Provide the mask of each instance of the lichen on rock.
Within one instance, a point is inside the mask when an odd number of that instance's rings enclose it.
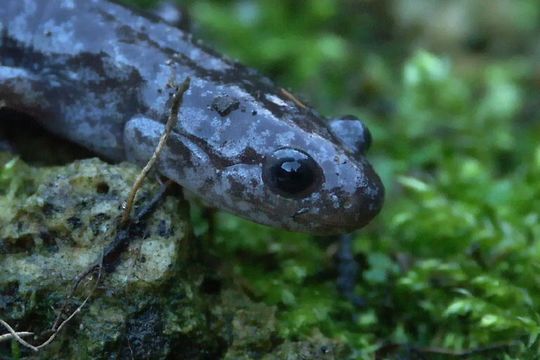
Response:
[[[5,206],[2,212],[0,232],[0,288],[0,318],[38,334],[50,327],[56,315],[52,308],[58,309],[62,299],[68,295],[74,278],[99,259],[105,247],[114,239],[122,209],[122,204],[137,173],[137,168],[131,164],[109,165],[97,159],[90,159],[75,162],[63,167],[32,168],[22,165],[11,181],[30,181],[29,192],[11,196],[11,204]],[[81,312],[78,331],[73,328],[60,343],[85,340],[89,355],[95,356],[125,336],[125,326],[132,319],[134,308],[149,301],[155,292],[173,276],[179,262],[180,246],[186,235],[186,221],[177,210],[181,204],[178,198],[168,197],[141,229],[143,233],[131,242],[114,271],[106,276],[94,296],[96,300]],[[141,191],[137,205],[141,205],[150,198],[157,189],[157,185],[148,181]],[[144,302],[136,296],[146,290]],[[53,343],[50,352],[57,347]]]
[[[32,291],[38,287],[49,286],[62,288],[76,275],[98,259],[104,247],[113,239],[122,210],[122,203],[137,172],[136,168],[129,164],[111,166],[97,159],[76,161],[65,167],[44,168],[40,176],[43,182],[25,200],[19,197],[10,207],[9,214],[5,214],[4,225],[0,228],[1,252],[5,255],[0,261],[1,266],[4,270],[0,276],[2,282],[17,282],[20,291]],[[155,215],[151,217],[145,228],[145,239],[138,239],[131,244],[125,255],[125,259],[107,281],[113,288],[122,288],[133,282],[153,282],[164,279],[177,260],[179,245],[184,236],[185,220],[178,217],[179,212],[173,210],[178,206],[178,199],[168,198]],[[148,185],[143,188],[139,203],[145,203],[156,189],[156,185]]]

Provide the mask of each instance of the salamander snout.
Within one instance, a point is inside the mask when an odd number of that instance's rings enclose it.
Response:
[[[311,172],[315,178],[319,177],[323,179],[322,184],[315,181],[311,188],[317,194],[316,201],[313,201],[311,210],[298,216],[298,221],[313,224],[317,222],[316,231],[320,233],[335,233],[349,231],[359,228],[370,222],[381,210],[384,199],[384,187],[380,179],[365,156],[372,144],[372,136],[367,126],[355,116],[348,115],[332,119],[328,123],[328,128],[337,141],[332,145],[328,143],[319,142],[305,151],[318,160],[316,169]]]
[[[350,115],[330,120],[328,128],[334,138],[327,138],[315,136],[298,136],[299,141],[282,144],[266,154],[262,163],[261,176],[265,189],[264,202],[271,205],[272,209],[282,209],[277,215],[287,229],[320,234],[332,234],[348,232],[359,228],[370,222],[381,210],[384,198],[384,186],[365,156],[372,142],[371,135],[367,127],[357,118]]]

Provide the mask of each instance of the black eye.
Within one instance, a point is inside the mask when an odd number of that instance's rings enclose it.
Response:
[[[372,141],[372,137],[370,132],[366,125],[358,118],[352,115],[348,115],[330,121],[330,129],[336,137],[340,140],[342,144],[349,148],[350,151],[357,154],[365,154],[370,148]]]
[[[305,196],[316,190],[316,189],[322,182],[322,171],[316,162],[310,156],[299,150],[288,148],[282,148],[267,156],[263,168],[263,180],[268,187],[274,192],[285,197],[296,198]]]

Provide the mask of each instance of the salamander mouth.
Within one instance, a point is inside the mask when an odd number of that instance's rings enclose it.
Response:
[[[295,222],[305,228],[305,232],[321,235],[334,235],[348,233],[361,228],[368,224],[375,216],[376,214],[368,218],[364,218],[358,221],[344,221],[343,218],[338,216],[331,219],[314,219],[306,214],[295,215]]]
[[[315,208],[304,207],[297,210],[293,216],[294,221],[309,232],[324,234],[340,234],[355,231],[365,226],[369,223],[378,215],[382,208],[384,200],[384,188],[378,177],[373,184],[369,188],[371,191],[367,194],[363,192],[359,192],[351,197],[354,198],[354,205],[348,208],[341,207],[337,208],[326,209],[323,213]]]

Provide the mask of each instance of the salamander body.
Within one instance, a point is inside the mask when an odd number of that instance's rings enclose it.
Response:
[[[364,155],[368,137],[367,129],[356,119],[344,118],[330,122],[253,70],[222,57],[192,38],[191,34],[156,18],[106,0],[5,0],[0,8],[0,105],[31,115],[47,130],[77,143],[113,161],[146,162],[152,153],[164,128],[175,86],[189,76],[192,82],[185,95],[178,122],[160,159],[158,171],[200,197],[208,204],[260,223],[296,231],[320,234],[343,233],[362,227],[378,213],[382,205],[385,188]]]

